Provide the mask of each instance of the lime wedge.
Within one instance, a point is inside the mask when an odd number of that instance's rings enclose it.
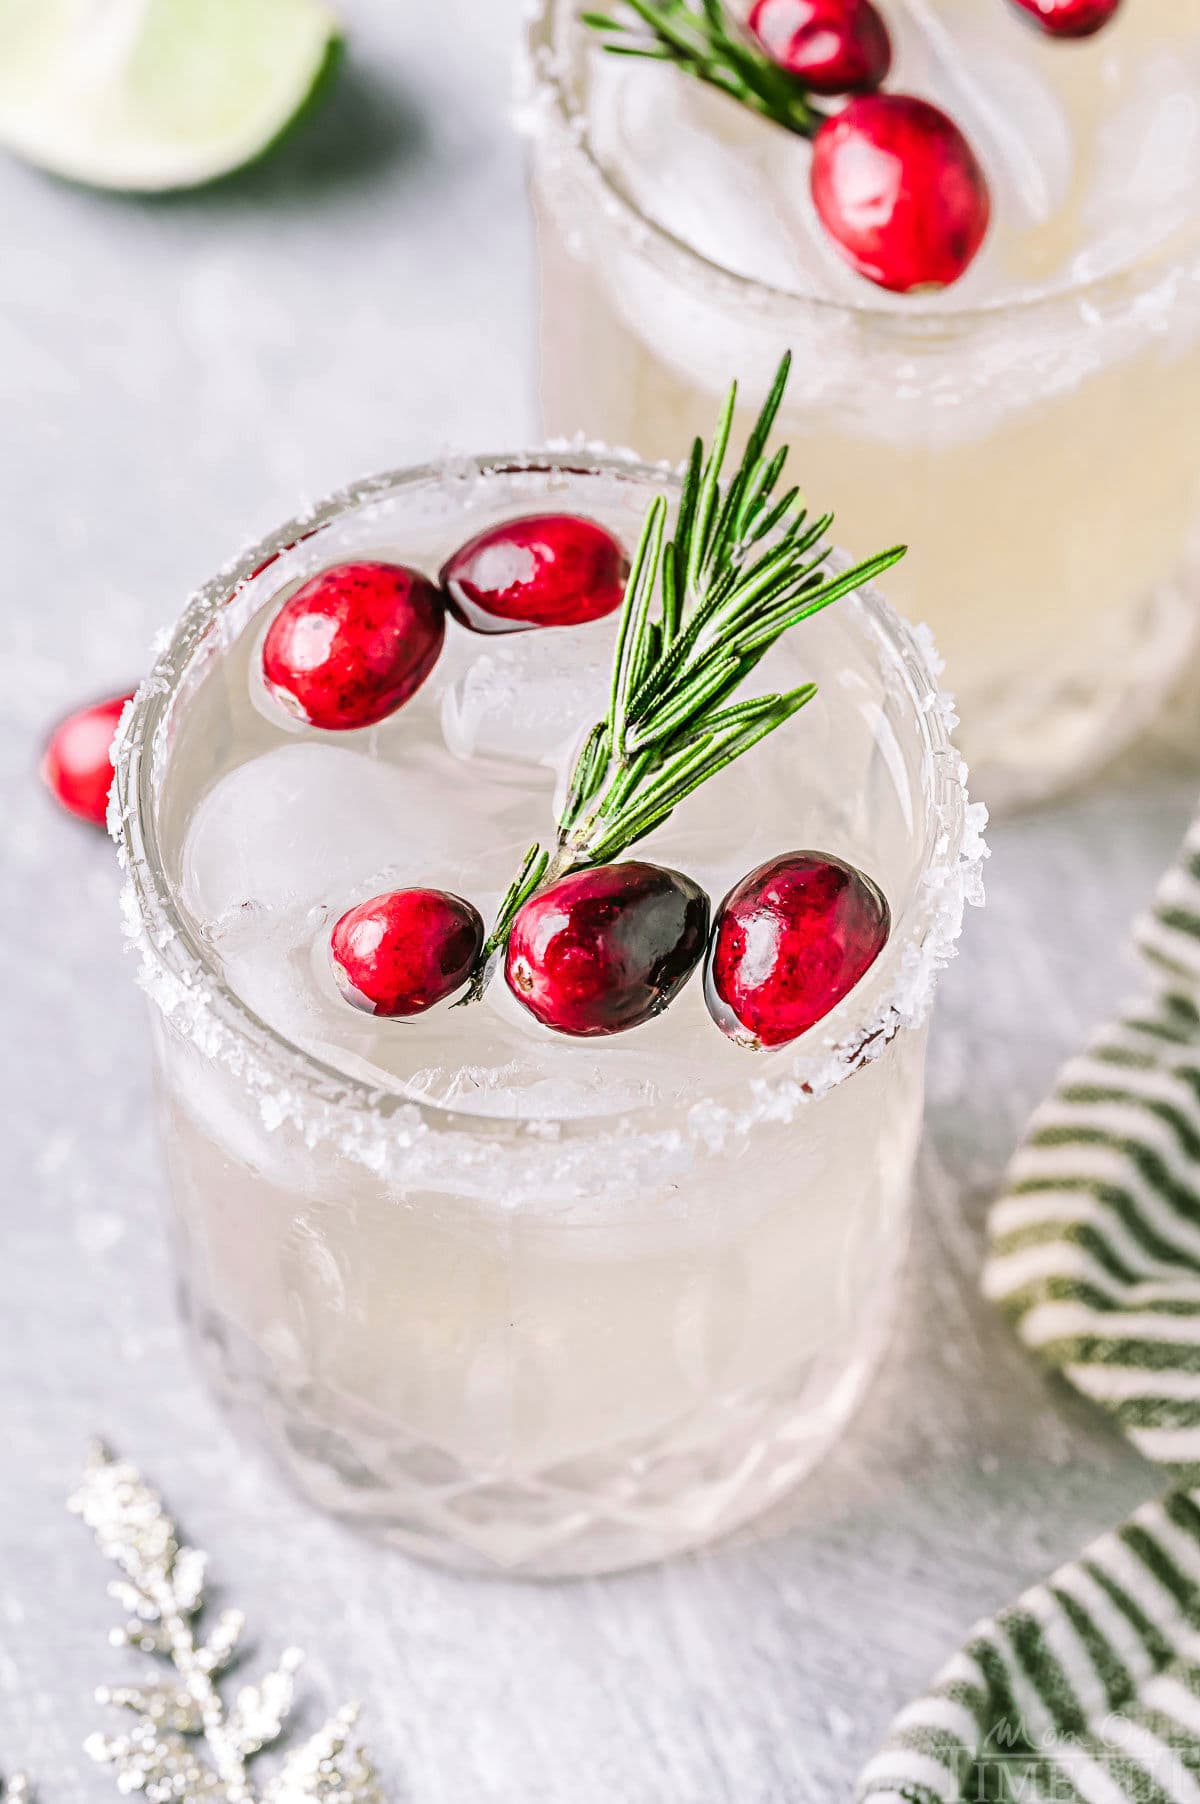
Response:
[[[198,186],[252,162],[283,135],[314,94],[341,46],[337,16],[319,0],[0,0],[0,144],[56,174],[90,185],[129,191],[161,191]]]

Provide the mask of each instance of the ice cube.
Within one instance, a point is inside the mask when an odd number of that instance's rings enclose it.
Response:
[[[470,641],[470,656],[443,695],[442,727],[447,746],[459,759],[499,759],[511,764],[558,769],[581,729],[602,716],[606,704],[614,630],[612,619],[566,629],[542,629]]]
[[[273,915],[322,906],[339,910],[382,889],[412,884],[485,891],[502,885],[529,838],[529,822],[516,797],[495,794],[485,775],[456,786],[455,807],[446,807],[446,756],[436,748],[406,746],[403,764],[390,764],[346,748],[305,741],[280,746],[224,775],[199,803],[188,829],[182,853],[182,888],[185,904],[197,922],[219,936],[224,925],[246,917],[248,903]]]
[[[798,234],[788,216],[794,188],[807,194],[810,151],[806,141],[784,131],[773,131],[747,109],[685,76],[666,73],[655,63],[639,69],[597,58],[594,115],[597,152],[635,205],[669,232],[721,267],[787,290],[810,291],[825,262],[820,249]]]
[[[1065,95],[1054,75],[1065,59],[1047,55],[1035,33],[1015,30],[1011,17],[999,7],[946,9],[934,0],[908,0],[895,22],[896,86],[928,96],[949,111],[967,134],[986,166],[994,202],[1013,231],[1043,226],[1068,199],[1076,154]]]

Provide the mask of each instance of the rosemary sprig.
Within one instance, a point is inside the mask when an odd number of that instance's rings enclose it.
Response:
[[[581,22],[602,36],[605,49],[612,54],[671,62],[792,132],[812,139],[828,116],[814,104],[810,94],[796,78],[772,62],[738,27],[727,20],[721,0],[623,0],[635,18],[626,21],[601,12],[583,12]]]
[[[786,354],[729,483],[721,480],[734,417],[738,386],[731,386],[708,455],[697,438],[686,468],[672,535],[666,538],[667,500],[660,494],[649,507],[631,566],[616,635],[608,708],[586,736],[573,768],[551,851],[535,843],[504,897],[461,1007],[482,995],[491,966],[525,901],[569,871],[609,862],[664,823],[688,796],[797,713],[817,692],[814,684],[737,701],[735,692],[784,632],[892,567],[906,548],[889,549],[836,576],[828,571],[830,513],[811,518],[795,486],[778,495],[788,448],[767,456],[766,445],[785,390],[791,362]]]

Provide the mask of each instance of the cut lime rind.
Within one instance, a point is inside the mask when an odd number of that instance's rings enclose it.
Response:
[[[321,0],[0,0],[0,145],[58,176],[87,185],[128,192],[167,192],[209,184],[257,160],[284,138],[324,90],[343,48],[340,20]]]

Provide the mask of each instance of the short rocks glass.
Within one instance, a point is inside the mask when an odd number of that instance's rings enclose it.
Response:
[[[891,1313],[921,1122],[926,1012],[977,875],[977,836],[925,647],[873,592],[858,592],[788,633],[763,667],[772,688],[812,677],[821,693],[798,717],[691,797],[644,851],[695,876],[714,898],[771,853],[811,845],[869,869],[891,900],[892,936],[866,977],[816,1029],[772,1054],[735,1048],[709,1020],[698,975],[666,1014],[616,1039],[569,1041],[536,1027],[496,980],[481,1003],[408,1022],[376,1020],[341,1001],[328,970],[329,925],[352,903],[399,884],[439,884],[491,910],[531,840],[546,831],[565,757],[603,707],[616,621],[485,639],[451,624],[440,662],[418,695],[379,727],[322,734],[287,720],[262,693],[257,659],[267,621],[302,580],[349,557],[383,557],[433,571],[463,539],[508,516],[552,509],[592,515],[631,544],[650,498],[672,479],[621,458],[533,454],[415,469],[361,483],[263,541],[197,595],[139,695],[120,747],[113,818],[128,866],[127,917],[150,999],[177,1259],[185,1310],[214,1385],[247,1430],[319,1505],[407,1549],[461,1566],[539,1574],[603,1572],[701,1543],[759,1511],[810,1468],[845,1424],[884,1341]]]
[[[1056,791],[1098,764],[1143,727],[1195,646],[1200,615],[1200,447],[1193,424],[1200,410],[1200,7],[1175,0],[1129,0],[1110,27],[1085,43],[1049,42],[1003,0],[886,0],[897,53],[892,87],[939,100],[966,129],[987,170],[994,200],[990,240],[964,279],[941,294],[888,295],[845,268],[824,238],[808,198],[809,144],[665,64],[608,56],[578,19],[583,0],[540,0],[529,28],[529,125],[541,268],[543,412],[550,433],[594,432],[649,457],[673,456],[707,425],[731,369],[741,371],[747,409],[758,406],[784,347],[796,359],[780,430],[794,447],[795,480],[817,484],[846,544],[908,542],[911,556],[888,580],[889,599],[934,630],[963,722],[959,738],[978,790],[991,805],[1023,803]]]

